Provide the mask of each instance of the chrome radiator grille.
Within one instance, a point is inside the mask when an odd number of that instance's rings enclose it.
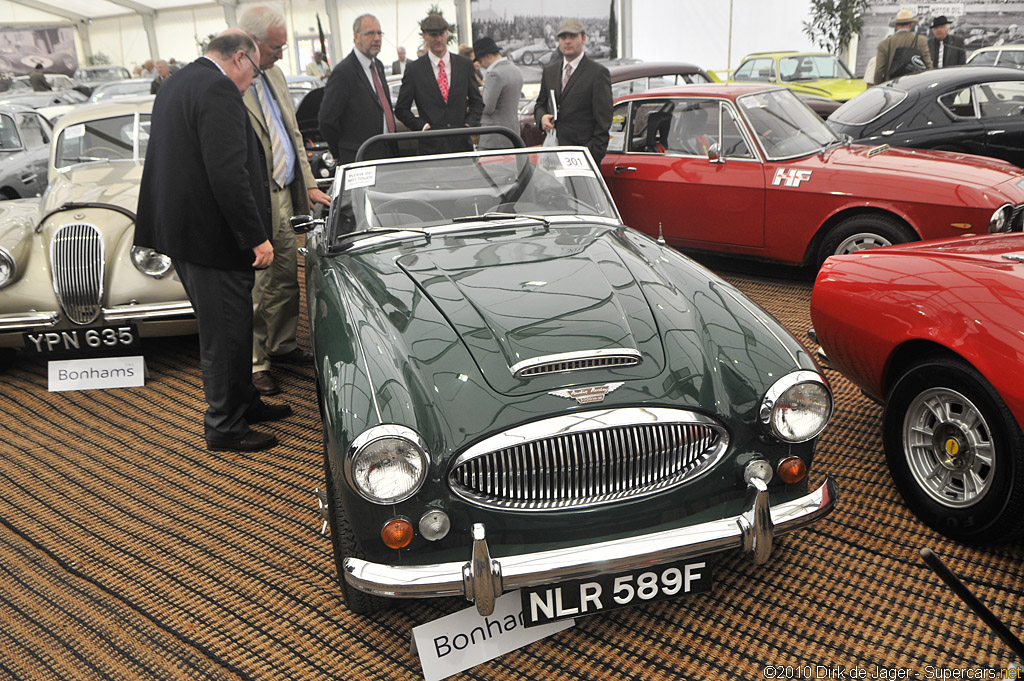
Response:
[[[588,507],[642,496],[672,488],[695,478],[716,463],[728,448],[726,431],[702,415],[672,409],[620,409],[563,416],[522,427],[485,440],[457,458],[448,476],[454,493],[473,504],[493,508],[536,511]]]
[[[55,234],[51,243],[51,262],[53,286],[58,300],[68,319],[77,324],[88,324],[95,320],[100,313],[105,264],[103,239],[98,228],[92,225],[81,223],[73,223],[61,227]]]

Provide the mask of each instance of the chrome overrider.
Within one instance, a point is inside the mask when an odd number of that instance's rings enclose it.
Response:
[[[480,615],[487,616],[493,613],[495,601],[504,591],[631,570],[736,549],[748,554],[756,564],[764,564],[770,557],[774,537],[812,524],[832,511],[838,496],[838,485],[828,476],[819,488],[805,496],[771,507],[766,481],[748,474],[745,510],[740,515],[706,522],[692,526],[592,544],[500,558],[491,558],[484,525],[477,523],[472,526],[472,549],[469,561],[417,566],[397,566],[378,564],[351,557],[344,559],[344,577],[349,584],[362,591],[384,597],[417,598],[462,595],[474,602]]]

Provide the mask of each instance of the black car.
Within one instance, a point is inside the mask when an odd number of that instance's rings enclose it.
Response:
[[[296,119],[304,142],[305,150],[314,177],[318,180],[324,180],[334,177],[336,163],[328,148],[328,144],[323,138],[319,130],[319,112],[325,89],[319,87],[307,91],[296,108]]]
[[[829,116],[827,123],[838,133],[848,135],[859,143],[944,150],[996,157],[1024,167],[1024,74],[1020,70],[997,67],[965,67],[938,69],[901,77],[870,88],[842,106]]]

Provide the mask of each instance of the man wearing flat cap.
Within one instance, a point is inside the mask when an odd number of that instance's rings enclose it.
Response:
[[[875,85],[899,76],[932,68],[933,64],[928,47],[928,41],[922,36],[917,35],[913,30],[918,20],[910,9],[900,9],[890,24],[896,28],[894,34],[882,40],[877,47],[874,80]]]
[[[500,53],[499,47],[491,37],[486,36],[474,41],[473,51],[485,75],[482,92],[483,102],[482,126],[502,126],[519,133],[518,105],[522,89],[523,78],[520,69]],[[512,142],[506,137],[495,134],[481,136],[478,146],[481,149],[492,149],[511,148]]]
[[[427,53],[407,66],[394,110],[395,116],[412,131],[475,126],[479,124],[483,107],[483,101],[474,77],[474,67],[471,61],[448,50],[449,25],[440,14],[430,13],[420,24]],[[426,154],[472,151],[471,137],[467,135],[433,140],[420,140],[419,153]],[[417,105],[418,115],[412,113],[413,102]]]
[[[610,76],[608,69],[585,56],[584,51],[586,36],[584,25],[579,20],[570,18],[563,21],[557,30],[558,48],[564,58],[554,62],[543,70],[541,86],[535,109],[535,118],[538,126],[545,132],[555,130],[559,144],[586,146],[598,164],[606,153],[612,116],[612,98]]]
[[[935,68],[942,68],[966,64],[966,50],[962,39],[949,33],[950,20],[944,14],[934,17],[931,25],[932,35],[928,40],[929,53]]]

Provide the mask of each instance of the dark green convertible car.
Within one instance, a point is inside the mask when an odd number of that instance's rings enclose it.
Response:
[[[730,285],[672,249],[623,225],[597,168],[584,148],[544,147],[355,162],[340,169],[333,184],[331,209],[323,221],[292,220],[307,235],[306,284],[325,452],[325,503],[342,593],[350,610],[368,614],[395,599],[462,595],[488,616],[501,593],[520,589],[528,625],[707,590],[711,586],[713,555],[734,549],[766,563],[777,535],[807,526],[831,512],[838,492],[831,478],[808,484],[816,438],[832,416],[832,392],[811,356],[779,323]]]

